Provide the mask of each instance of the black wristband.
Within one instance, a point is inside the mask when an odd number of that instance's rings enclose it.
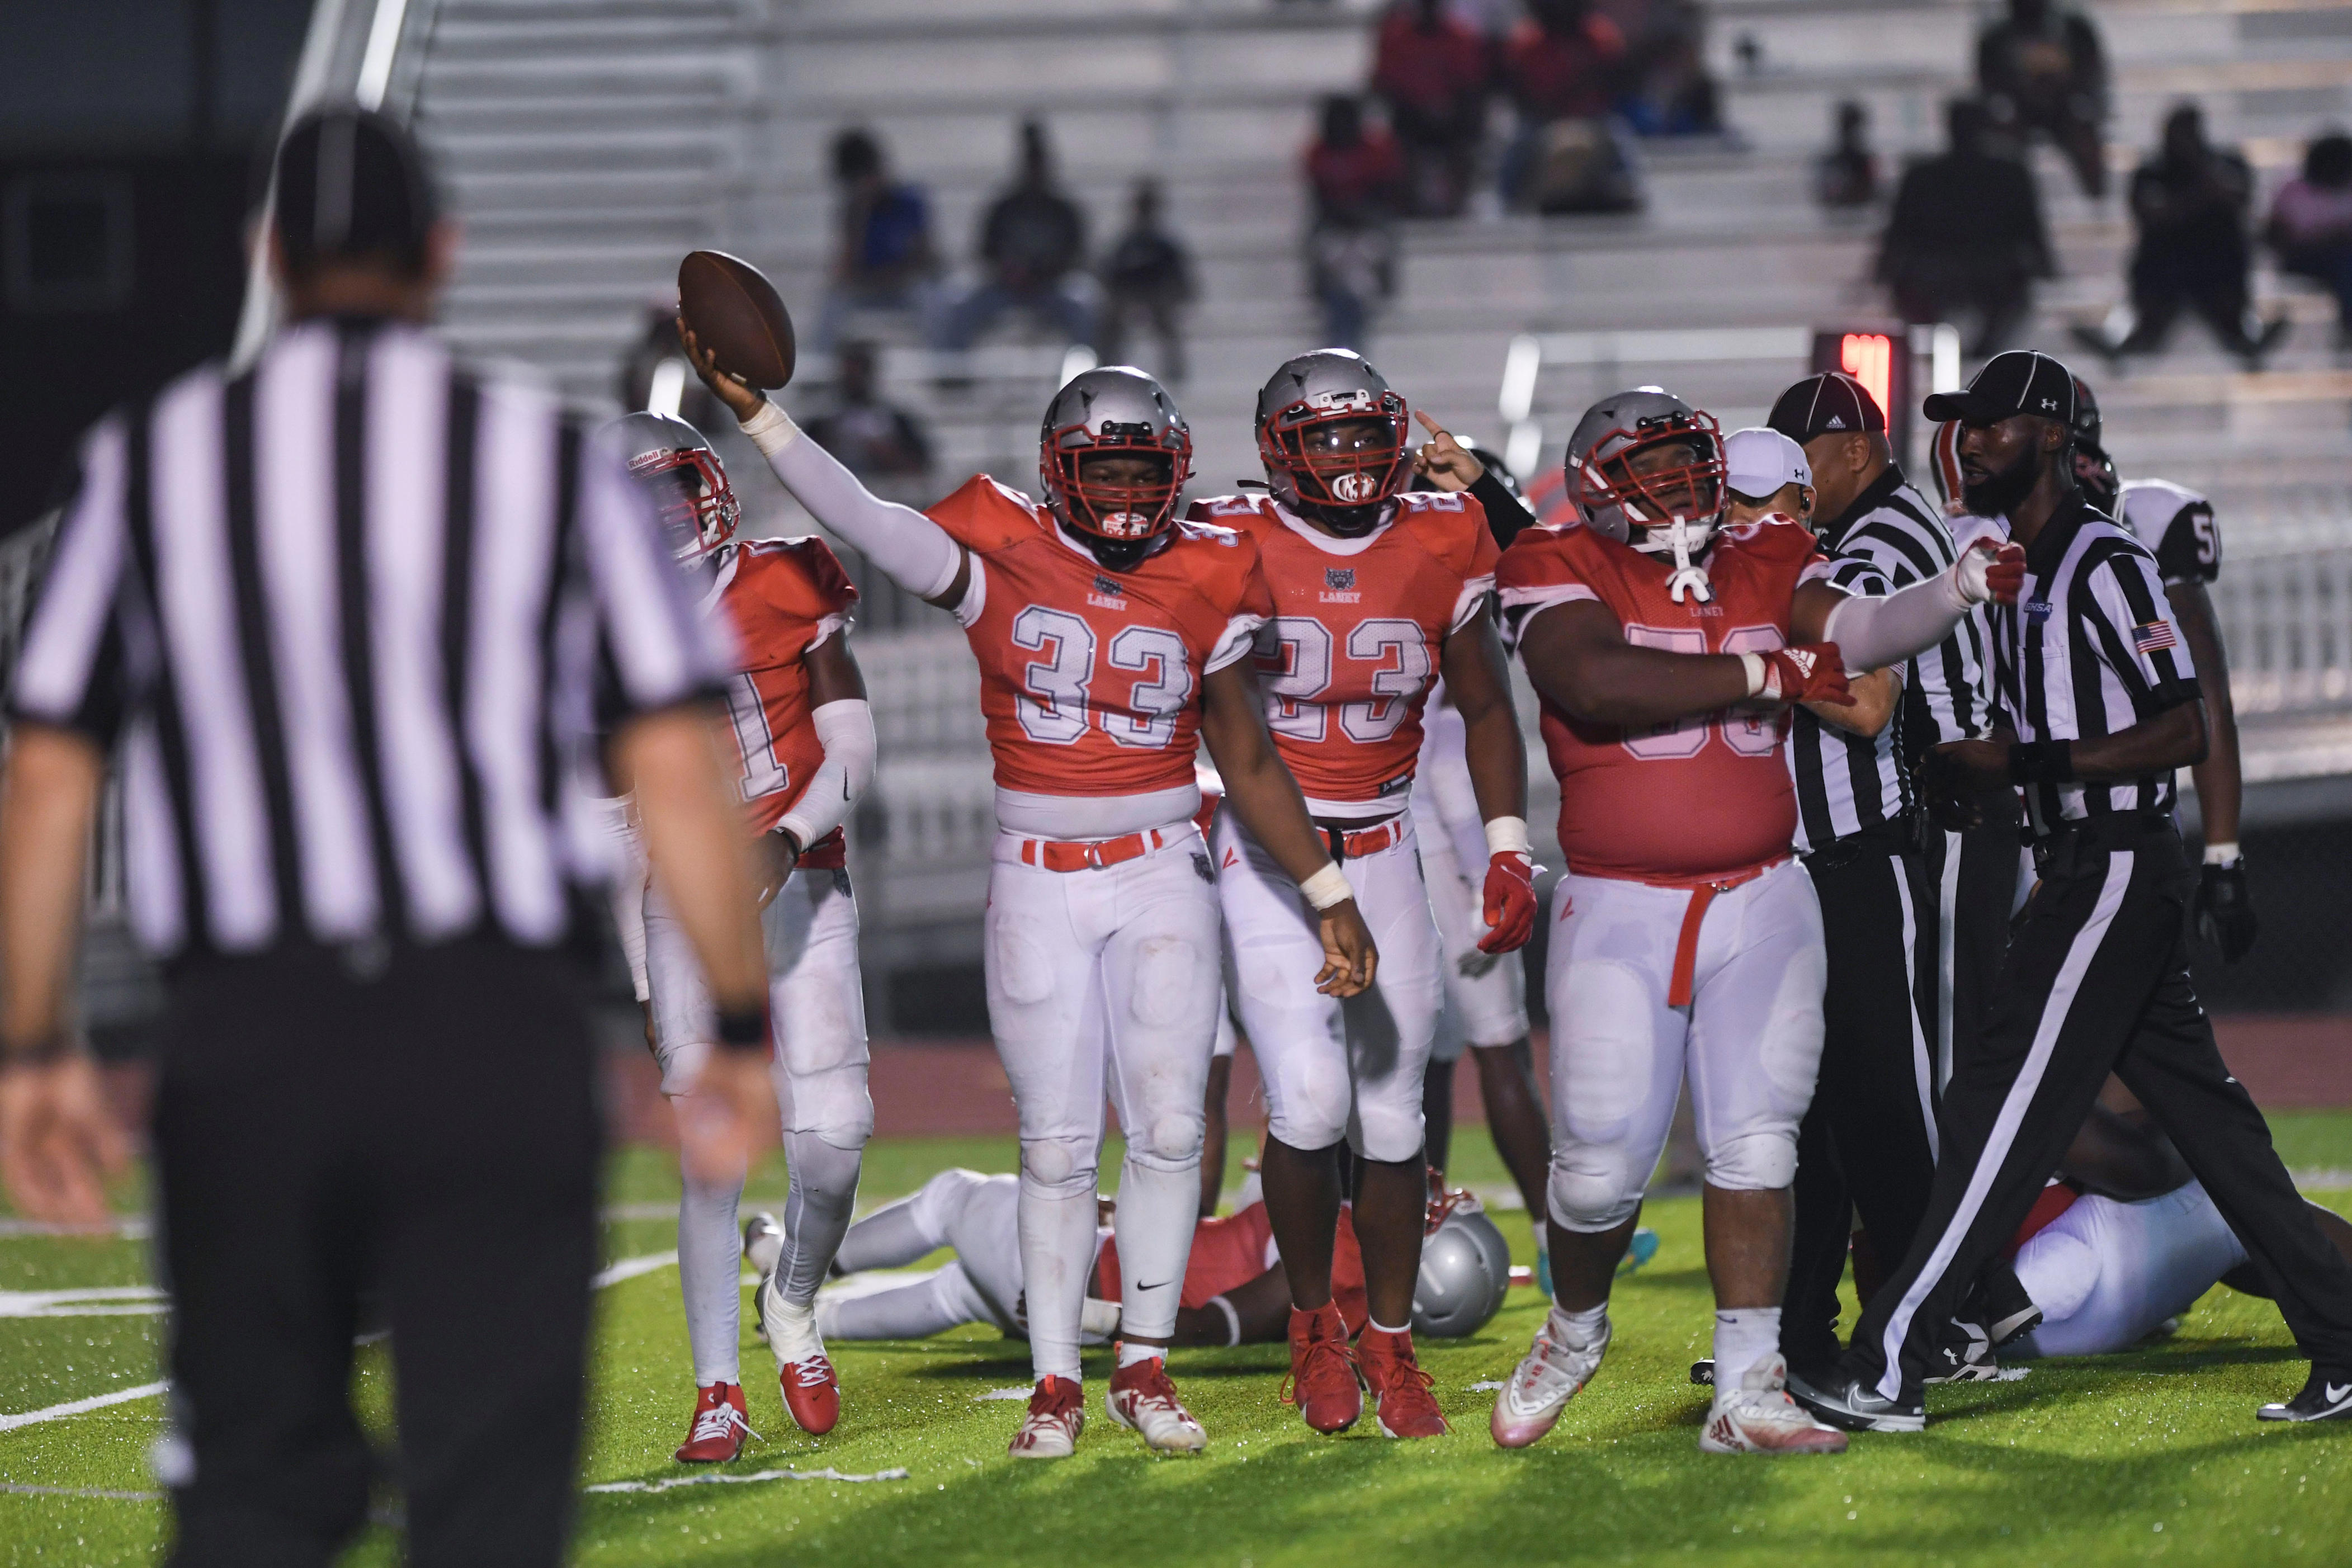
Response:
[[[769,1011],[763,1005],[746,1009],[719,1011],[716,1027],[719,1044],[728,1049],[740,1051],[762,1048],[769,1045]]]
[[[2072,781],[2071,742],[2063,739],[2014,743],[2009,749],[2009,776],[2012,784],[2025,785],[2045,783],[2063,783]]]

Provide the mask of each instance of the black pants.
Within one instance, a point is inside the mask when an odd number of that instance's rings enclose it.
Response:
[[[2004,789],[1999,801],[1988,804],[1984,825],[1963,832],[1928,831],[1922,856],[1922,868],[1933,889],[1937,910],[1937,940],[1934,963],[1935,1000],[1929,1015],[1938,1061],[1938,1089],[1951,1078],[1958,1056],[1972,1048],[2007,947],[2020,868],[2018,818],[2013,794]]]
[[[176,1565],[325,1564],[362,1523],[374,1465],[347,1397],[358,1297],[380,1291],[391,1334],[411,1563],[552,1565],[562,1557],[573,1508],[591,1278],[597,1263],[596,1200],[600,1136],[588,1037],[571,960],[471,940],[432,951],[398,950],[373,981],[356,979],[337,955],[318,951],[197,963],[174,977],[153,1122],[173,1310],[172,1378],[194,1458],[194,1478],[176,1493]]]
[[[1821,901],[1827,949],[1823,1051],[1814,1097],[1800,1129],[1791,1266],[1782,1314],[1782,1345],[1790,1362],[1801,1368],[1828,1365],[1839,1354],[1837,1288],[1846,1263],[1851,1216],[1856,1210],[1880,1257],[1896,1257],[1906,1251],[1926,1207],[1934,1171],[1935,1061],[1924,1021],[1933,1002],[1932,979],[1920,960],[1934,950],[1933,896],[1916,858],[1892,830],[1834,843],[1806,861]]]
[[[2352,1266],[2322,1237],[2274,1151],[2263,1116],[2224,1064],[2190,981],[2182,918],[2194,881],[2171,826],[2122,819],[2105,831],[2062,834],[2040,862],[2041,885],[2020,921],[1992,997],[1979,1051],[1963,1059],[1944,1092],[1942,1154],[1925,1221],[1902,1265],[1865,1307],[1846,1365],[1890,1396],[1916,1394],[1939,1329],[1981,1268],[2014,1232],[2084,1121],[2108,1072],[2118,1074],[2171,1137],[2259,1268],[2304,1351],[2325,1371],[2352,1373]]]

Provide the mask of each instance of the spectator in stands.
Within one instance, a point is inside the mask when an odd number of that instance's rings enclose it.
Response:
[[[885,151],[872,132],[853,127],[835,135],[831,149],[832,174],[839,196],[835,252],[814,346],[830,347],[853,310],[889,310],[919,318],[929,307],[940,262],[931,237],[928,204],[919,186],[892,180]]]
[[[1365,122],[1360,100],[1346,95],[1330,95],[1321,101],[1319,138],[1307,151],[1305,164],[1318,221],[1336,216],[1383,218],[1398,211],[1405,200],[1407,174],[1404,157],[1395,139],[1384,128]]]
[[[1989,26],[1979,37],[1978,51],[1979,89],[2000,131],[2016,137],[2021,158],[2025,139],[2036,131],[2048,135],[2071,163],[2084,193],[2095,199],[2104,195],[2106,183],[2101,127],[2106,113],[2107,71],[2097,31],[2084,15],[2048,0],[2010,0],[2009,16]]]
[[[2158,150],[2139,166],[2132,177],[2128,199],[2139,235],[2128,266],[2133,326],[2119,342],[2099,329],[2075,328],[2076,338],[2110,358],[2160,351],[2184,306],[2197,310],[2224,347],[2255,369],[2287,325],[2283,318],[2264,323],[2250,309],[2248,216],[2253,182],[2248,163],[2235,150],[2208,143],[2200,108],[2184,102],[2167,116]]]
[[[1704,62],[1705,13],[1694,0],[1606,0],[1610,16],[1627,42],[1622,85],[1615,110],[1637,134],[1650,137],[1717,134],[1723,130],[1716,85]]]
[[[1105,299],[1099,345],[1106,363],[1129,363],[1128,335],[1131,320],[1139,316],[1150,324],[1160,342],[1160,361],[1154,368],[1167,381],[1180,383],[1186,378],[1186,366],[1179,318],[1181,308],[1193,297],[1192,268],[1185,247],[1161,226],[1161,189],[1156,179],[1138,179],[1133,191],[1129,226],[1114,246],[1100,269]]]
[[[1014,183],[992,202],[983,216],[977,247],[983,279],[948,311],[940,337],[940,347],[966,349],[1009,310],[1024,310],[1052,323],[1071,342],[1092,343],[1095,327],[1090,281],[1081,270],[1086,259],[1086,222],[1082,211],[1055,184],[1045,126],[1033,119],[1020,126],[1020,165]]]
[[[2330,289],[2338,305],[2337,348],[2352,347],[2352,136],[2335,129],[2317,136],[2308,144],[2300,175],[2284,185],[2273,201],[2266,228],[2266,237],[2284,271],[2312,279]]]
[[[1974,100],[1956,100],[1948,107],[1948,151],[1911,166],[1899,185],[1882,242],[1876,274],[1890,287],[1897,310],[1910,323],[1947,321],[1963,311],[1977,315],[1979,324],[1965,349],[1970,355],[1989,355],[2009,342],[2029,307],[2031,279],[2053,271],[2036,187],[2021,163],[1993,152],[1987,146],[1988,115]]]
[[[1320,134],[1308,150],[1305,161],[1316,213],[1306,244],[1310,287],[1324,309],[1326,342],[1361,349],[1373,307],[1394,291],[1396,243],[1389,220],[1403,201],[1406,176],[1404,160],[1395,140],[1381,128],[1365,124],[1359,101],[1337,94],[1323,100]]]
[[[1877,200],[1879,190],[1878,159],[1868,144],[1868,112],[1862,101],[1848,100],[1837,105],[1833,144],[1816,163],[1814,179],[1815,196],[1825,206],[1837,210],[1866,206]]]
[[[931,447],[921,425],[909,413],[881,399],[878,391],[878,353],[870,342],[845,342],[838,351],[834,405],[830,411],[808,422],[807,434],[862,480],[918,478],[927,473],[931,466]]]
[[[1503,79],[1517,110],[1519,124],[1502,167],[1504,195],[1513,205],[1546,213],[1622,211],[1640,205],[1632,159],[1610,117],[1623,75],[1626,47],[1622,33],[1606,17],[1594,13],[1589,0],[1528,0],[1530,17],[1515,29],[1504,47]]]
[[[1487,42],[1470,24],[1451,14],[1444,0],[1402,0],[1390,8],[1378,35],[1371,89],[1387,104],[1388,117],[1407,161],[1410,211],[1419,216],[1449,216],[1461,213],[1468,195],[1484,132],[1493,63]]]

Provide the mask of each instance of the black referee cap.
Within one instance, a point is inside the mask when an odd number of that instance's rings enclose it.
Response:
[[[1775,402],[1765,425],[1801,445],[1816,437],[1830,433],[1884,433],[1887,427],[1885,413],[1870,392],[1853,375],[1831,370],[1810,376],[1788,387]]]
[[[343,104],[308,110],[295,121],[281,142],[276,158],[275,229],[289,269],[298,274],[337,260],[383,258],[411,271],[422,268],[427,236],[439,212],[423,149],[400,121],[379,112]]]
[[[2045,418],[2071,426],[2076,416],[2075,380],[2066,365],[2053,357],[2034,351],[2014,350],[2002,353],[1988,361],[1964,391],[1932,395],[1924,401],[1924,412],[1930,420],[1988,425],[2021,414]]]

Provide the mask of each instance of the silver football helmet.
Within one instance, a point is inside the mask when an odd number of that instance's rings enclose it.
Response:
[[[1260,391],[1255,416],[1259,448],[1271,492],[1282,504],[1345,535],[1367,534],[1393,515],[1392,499],[1405,484],[1411,468],[1410,412],[1403,399],[1367,361],[1349,349],[1321,349],[1294,357],[1280,366]]]
[[[1049,402],[1040,430],[1040,480],[1056,517],[1100,554],[1140,558],[1149,542],[1172,527],[1180,495],[1190,475],[1192,444],[1187,423],[1166,390],[1148,374],[1129,365],[1090,369],[1072,378]],[[1154,458],[1152,478],[1127,484],[1089,481],[1081,472],[1086,457],[1132,455]]]
[[[1691,591],[1704,603],[1713,595],[1699,563],[1727,506],[1722,433],[1714,418],[1654,385],[1611,395],[1589,407],[1570,436],[1565,458],[1568,495],[1587,527],[1646,552],[1671,555],[1675,568],[1668,589],[1677,604]]]
[[[709,441],[692,425],[676,417],[640,410],[608,423],[600,434],[614,444],[632,475],[637,478],[653,501],[665,539],[677,561],[690,564],[731,541],[740,522],[740,508],[719,457]]]
[[[1457,1191],[1445,1198],[1438,1223],[1424,1237],[1412,1302],[1412,1326],[1415,1332],[1428,1337],[1465,1337],[1478,1331],[1501,1310],[1509,1283],[1510,1254],[1504,1237],[1473,1194]]]

